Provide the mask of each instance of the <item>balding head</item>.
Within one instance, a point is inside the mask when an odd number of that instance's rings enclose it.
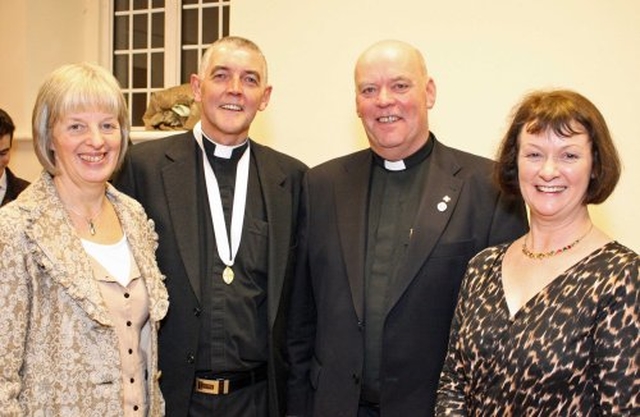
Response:
[[[397,62],[401,60],[405,60],[415,66],[416,72],[426,80],[428,77],[428,73],[425,61],[421,52],[412,45],[402,41],[389,39],[377,42],[366,49],[358,58],[355,69],[355,74],[357,78],[358,69],[372,62],[385,60]]]
[[[405,42],[394,40],[385,40],[376,43],[365,50],[358,58],[355,69],[356,104],[358,115],[361,119],[372,149],[379,155],[386,159],[397,160],[410,156],[424,145],[429,138],[428,111],[434,106],[436,93],[434,81],[428,77],[425,61],[420,51]]]

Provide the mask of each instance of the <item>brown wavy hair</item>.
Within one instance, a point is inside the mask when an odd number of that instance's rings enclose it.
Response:
[[[494,180],[505,193],[517,196],[521,195],[518,179],[518,171],[519,137],[524,128],[529,134],[536,134],[550,130],[559,136],[566,137],[581,133],[587,133],[591,141],[591,149],[593,160],[590,181],[582,204],[600,204],[610,196],[618,183],[621,173],[621,163],[608,128],[603,116],[593,103],[579,93],[569,90],[552,90],[550,91],[536,91],[526,95],[513,112],[510,125],[499,147],[494,172]]]

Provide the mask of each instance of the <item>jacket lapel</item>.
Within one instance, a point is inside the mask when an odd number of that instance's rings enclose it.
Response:
[[[200,290],[199,267],[200,263],[198,239],[200,232],[198,228],[197,198],[198,192],[197,188],[204,178],[197,178],[197,170],[193,168],[199,163],[196,159],[196,143],[191,132],[174,140],[187,140],[191,146],[184,146],[178,143],[174,146],[167,149],[166,157],[170,162],[161,169],[161,176],[169,212],[174,230],[178,251],[182,259],[193,290],[200,301],[201,295]]]
[[[297,214],[292,212],[292,184],[287,182],[287,176],[273,160],[263,146],[251,141],[251,150],[254,157],[260,180],[264,199],[268,226],[268,289],[267,294],[268,298],[269,322],[270,328],[274,325],[279,307],[286,270],[289,260],[289,252],[292,234],[291,225],[291,217]]]
[[[445,229],[456,206],[464,181],[454,176],[460,169],[459,164],[443,151],[443,146],[436,142],[431,159],[431,164],[428,171],[427,181],[421,197],[419,208],[413,224],[413,230],[407,250],[406,262],[398,268],[396,276],[391,287],[387,307],[387,313],[394,306],[430,256]]]
[[[145,281],[150,304],[150,316],[152,320],[159,321],[165,316],[168,309],[168,296],[166,288],[162,284],[163,279],[155,261],[155,252],[157,245],[157,235],[154,229],[148,222],[141,222],[136,210],[124,199],[119,198],[121,194],[109,184],[107,192],[118,216],[141,276]]]
[[[93,277],[92,265],[71,225],[70,220],[64,209],[48,173],[43,172],[39,180],[35,183],[30,192],[33,198],[22,200],[21,208],[30,212],[30,220],[25,231],[27,238],[36,249],[33,256],[43,276],[48,276],[64,288],[68,293],[92,319],[104,325],[112,325],[112,321],[102,300],[99,288]]]
[[[30,183],[27,181],[20,178],[16,177],[8,167],[5,167],[5,173],[7,182],[6,187],[4,198],[0,202],[0,206],[3,206],[16,199],[21,192],[25,190]]]
[[[355,154],[346,161],[335,182],[335,200],[337,209],[338,227],[340,235],[340,241],[350,286],[353,303],[358,318],[362,320],[364,316],[364,269],[366,245],[367,224],[366,226],[369,186],[369,182],[372,160],[371,152],[367,150]]]

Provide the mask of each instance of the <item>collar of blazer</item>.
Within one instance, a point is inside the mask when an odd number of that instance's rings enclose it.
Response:
[[[197,246],[198,226],[198,217],[196,200],[197,186],[202,179],[197,178],[197,173],[193,168],[197,162],[197,144],[191,131],[187,133],[173,138],[173,144],[169,145],[165,153],[170,162],[160,169],[169,213],[175,234],[179,254],[183,261],[190,284],[197,299],[201,300],[200,269],[200,257],[198,252],[192,249]],[[257,170],[265,204],[268,226],[268,248],[269,281],[268,296],[270,325],[275,319],[287,265],[290,244],[292,221],[292,185],[288,181],[288,176],[279,163],[280,156],[273,150],[250,139],[251,156]],[[187,145],[177,141],[188,141]]]
[[[20,200],[20,207],[26,215],[25,235],[27,247],[41,274],[62,286],[90,317],[103,325],[109,326],[113,325],[112,320],[104,303],[98,286],[93,277],[93,269],[91,262],[71,224],[63,205],[57,194],[50,174],[44,172]],[[154,265],[152,257],[144,256],[142,252],[154,253],[156,242],[151,223],[142,224],[141,219],[132,219],[131,210],[124,209],[123,205],[133,203],[121,201],[122,195],[108,184],[107,195],[119,216],[142,275],[145,279],[150,299],[150,315],[153,320],[159,320],[166,314],[168,307],[168,296],[161,282],[161,274]]]
[[[447,147],[440,143],[432,136],[435,142],[430,159],[428,176],[415,219],[415,226],[407,236],[407,261],[398,268],[388,300],[387,309],[392,308],[428,259],[445,229],[453,212],[464,184],[464,180],[456,176],[461,167],[454,153]],[[362,215],[368,204],[368,185],[373,158],[370,150],[364,150],[344,157],[342,174],[336,178],[334,184],[341,243],[344,259],[350,259],[347,263],[347,273],[352,292],[352,297],[357,315],[362,319],[364,312],[364,269],[366,230],[365,216]],[[441,202],[446,204],[444,211]]]

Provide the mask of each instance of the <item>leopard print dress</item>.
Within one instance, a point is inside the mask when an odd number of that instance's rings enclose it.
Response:
[[[569,268],[523,306],[514,316],[510,317],[502,286],[501,266],[508,244],[485,249],[471,261],[461,291],[452,326],[449,349],[440,380],[436,412],[437,416],[640,416],[640,367],[639,280],[640,258],[636,253],[617,242],[609,242]]]

